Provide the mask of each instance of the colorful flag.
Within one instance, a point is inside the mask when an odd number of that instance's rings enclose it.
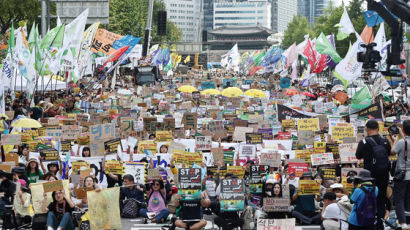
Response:
[[[310,41],[309,39],[306,44],[305,50],[303,52],[304,55],[306,56],[311,67],[311,69],[314,69],[314,66],[316,62],[316,56]]]
[[[188,63],[190,60],[190,55],[189,55],[185,58],[184,63],[184,64]]]
[[[344,6],[344,11],[340,21],[339,24],[338,24],[334,26],[339,28],[338,31],[337,38],[338,40],[342,40],[348,37],[350,34],[355,32],[355,30],[349,16],[345,7]]]
[[[47,33],[42,40],[40,44],[40,48],[43,49],[47,49],[47,50],[52,47],[60,48],[62,46],[64,33],[64,24],[54,28]]]
[[[364,43],[368,44],[374,41],[373,31],[372,27],[369,27],[366,25],[361,34],[361,37]]]
[[[314,73],[319,73],[321,72],[326,68],[327,64],[327,56],[328,55],[322,54],[319,59],[317,63],[316,64],[315,69],[311,72]]]
[[[333,46],[328,39],[322,32],[316,40],[315,47],[318,53],[322,54],[326,54],[330,56],[335,63],[337,63],[341,61],[342,59],[337,52]]]
[[[383,19],[381,16],[379,16],[377,12],[373,11],[365,11],[364,13],[364,17],[366,21],[368,27],[373,27],[385,21]]]
[[[130,46],[125,46],[127,47],[123,47],[117,50],[111,55],[110,55],[106,61],[102,66],[100,69],[101,71],[109,62],[113,62],[118,60],[121,56],[129,47]]]
[[[283,53],[283,57],[284,55],[287,59],[287,61],[286,68],[290,67],[297,58],[298,57],[296,43],[294,43],[284,52]]]

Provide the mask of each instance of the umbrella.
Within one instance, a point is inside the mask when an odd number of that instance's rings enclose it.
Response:
[[[302,92],[301,94],[312,98],[316,98],[316,97],[313,93],[307,92]]]
[[[207,89],[203,91],[202,90],[200,94],[203,95],[219,95],[222,93],[218,90],[214,89]]]
[[[237,97],[242,95],[243,94],[242,90],[238,89],[240,88],[234,87],[229,87],[225,89],[222,92],[222,96],[229,97]]]
[[[251,90],[247,90],[245,93],[245,95],[252,97],[257,97],[261,98],[266,97],[265,93],[263,91],[256,89],[249,89]]]
[[[339,84],[340,85],[335,85],[331,90],[332,93],[334,93],[338,91],[344,91],[344,86]]]
[[[11,126],[13,127],[30,128],[39,128],[43,126],[37,121],[33,119],[29,118],[22,118],[13,122]]]
[[[298,90],[294,89],[288,89],[284,94],[289,96],[293,96],[299,93]]]
[[[198,91],[195,87],[188,85],[184,85],[180,87],[179,86],[178,91],[187,93],[191,93],[197,91]]]

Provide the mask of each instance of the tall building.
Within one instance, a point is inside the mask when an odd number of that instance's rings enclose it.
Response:
[[[213,20],[213,28],[239,26],[247,27],[252,26],[262,26],[266,28],[271,29],[272,28],[271,21],[271,3],[267,1],[238,1],[233,0],[229,1],[214,1]]]
[[[213,25],[214,9],[214,0],[201,0],[203,1],[203,5],[202,30],[204,30],[209,31],[213,29]]]
[[[306,17],[311,25],[313,25],[315,21],[316,18],[321,16],[322,14],[323,16],[324,11],[328,6],[329,0],[298,0],[298,14],[302,14],[301,15]]]
[[[163,0],[166,6],[167,12],[167,19],[175,23],[177,27],[182,30],[182,41],[187,42],[195,42],[200,41],[200,34],[199,32],[201,20],[201,11],[200,13],[201,5],[201,0],[186,0],[182,1],[178,0]]]
[[[294,16],[297,15],[298,9],[298,0],[270,0],[272,5],[272,9],[271,13],[272,17],[272,30],[276,32],[284,32],[287,28],[289,22],[291,22]]]

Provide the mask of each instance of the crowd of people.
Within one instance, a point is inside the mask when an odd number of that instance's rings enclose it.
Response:
[[[91,197],[118,186],[119,199],[109,201],[120,210],[114,218],[143,218],[145,223],[165,224],[163,228],[203,229],[208,224],[203,215],[212,215],[214,224],[223,229],[260,229],[265,228],[292,229],[297,225],[320,225],[325,229],[410,229],[410,166],[407,168],[408,139],[410,135],[410,121],[407,117],[407,103],[402,99],[388,103],[382,95],[375,100],[376,110],[349,113],[350,98],[342,100],[336,95],[344,89],[333,91],[332,86],[300,87],[298,83],[291,87],[297,94],[288,94],[289,88],[283,89],[267,76],[255,76],[249,84],[244,77],[231,78],[229,74],[211,73],[207,75],[193,72],[185,76],[164,79],[151,86],[136,86],[127,78],[120,79],[116,89],[102,87],[95,91],[84,78],[75,84],[71,82],[66,91],[40,92],[34,96],[35,107],[30,107],[30,99],[23,93],[8,94],[6,98],[6,112],[0,121],[2,164],[0,191],[2,195],[0,209],[4,227],[23,226],[34,229],[86,229],[96,221],[90,210],[95,203],[89,201]],[[30,118],[41,123],[42,128],[16,127],[15,121]],[[264,95],[224,94],[231,87],[247,90],[260,90]],[[54,149],[59,155],[51,161],[41,151]],[[45,191],[46,185],[59,180],[64,187]],[[202,93],[211,84],[213,89],[220,90],[222,94],[206,95]],[[142,165],[142,171],[127,171],[131,161]],[[107,123],[113,125],[114,134],[103,140]],[[113,151],[105,142],[115,139],[120,139]],[[4,141],[18,135],[15,145]],[[125,170],[113,170],[113,162]],[[104,223],[104,229],[115,229],[108,223]],[[183,90],[180,86],[191,86],[194,90]],[[41,193],[39,204],[37,193],[39,184]],[[128,94],[118,93],[118,89],[127,90]],[[62,150],[63,141],[70,149]],[[325,106],[325,112],[318,112],[318,108]],[[277,220],[284,220],[285,225],[279,225]],[[380,109],[380,117],[374,114]],[[338,128],[348,130],[339,133]],[[267,219],[273,222],[260,222]]]

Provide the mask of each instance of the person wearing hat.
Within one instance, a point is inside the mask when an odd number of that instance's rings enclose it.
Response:
[[[385,217],[386,190],[388,185],[389,179],[389,163],[388,156],[391,151],[391,146],[388,140],[379,135],[379,124],[376,120],[370,119],[372,120],[368,120],[365,126],[366,127],[367,137],[362,140],[358,143],[357,149],[355,154],[357,159],[363,159],[364,169],[369,170],[374,181],[376,186],[378,187],[379,196],[377,198],[377,218],[378,216],[377,225],[377,229],[384,229],[383,223],[381,220]],[[385,149],[379,148],[381,145]],[[380,157],[381,154],[384,157]]]
[[[45,101],[41,100],[42,101],[39,101],[35,107],[31,108],[31,110],[30,117],[35,120],[39,120],[37,119],[42,118],[43,114],[43,108],[45,104]]]
[[[30,205],[31,203],[31,195],[27,192],[29,191],[26,186],[26,181],[19,179],[17,183],[21,184],[20,185],[20,189],[16,193],[14,197],[13,204],[13,210],[15,211],[17,219],[22,221],[25,224],[31,223]],[[17,188],[19,187],[18,185]]]
[[[30,158],[27,165],[26,170],[26,175],[28,179],[28,186],[32,183],[36,183],[43,175],[42,171],[39,168],[39,164],[37,159],[35,158]]]
[[[300,190],[298,188],[292,198],[292,199],[296,204],[295,210],[292,212],[292,216],[294,217],[303,224],[321,224],[321,214],[316,212],[315,203],[315,195],[299,195]],[[300,178],[300,180],[312,180],[313,182],[313,176],[311,171],[306,171],[308,172],[304,172]]]
[[[348,219],[349,226],[349,230],[367,230],[367,229],[371,230],[375,229],[374,223],[376,219],[376,216],[374,216],[374,220],[369,222],[373,223],[366,226],[359,224],[359,218],[361,223],[364,218],[358,211],[369,192],[370,193],[375,193],[376,197],[380,195],[378,187],[374,185],[375,179],[371,175],[371,171],[364,169],[359,172],[359,174],[354,178],[359,181],[362,187],[355,189],[350,199],[353,204],[352,210]],[[373,207],[373,212],[376,213],[376,207]]]

